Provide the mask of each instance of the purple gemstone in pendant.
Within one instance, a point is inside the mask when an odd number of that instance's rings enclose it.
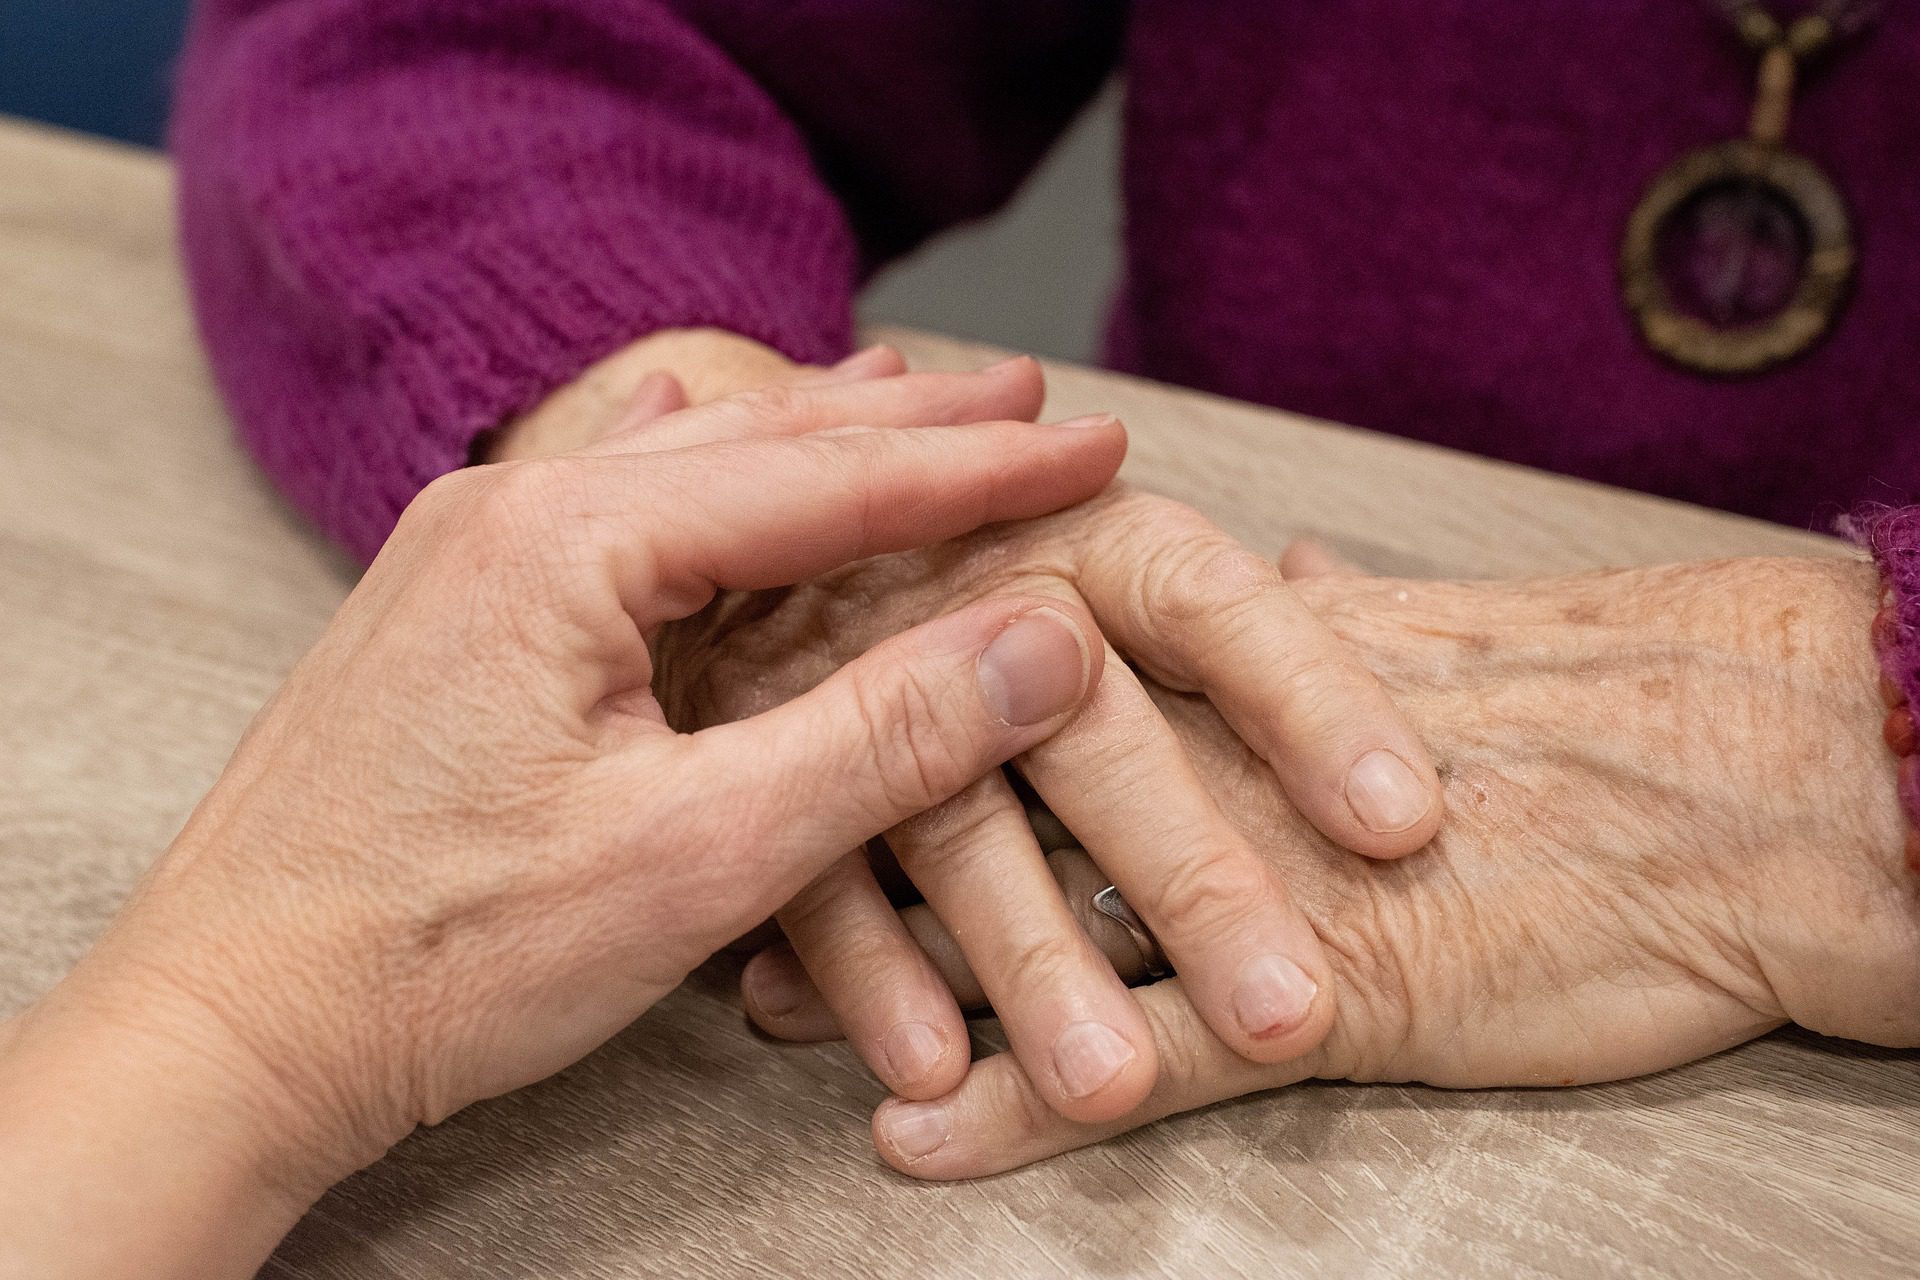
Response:
[[[1717,328],[1736,328],[1761,323],[1780,313],[1792,298],[1807,268],[1810,234],[1803,215],[1783,190],[1755,177],[1738,177],[1703,187],[1670,213],[1658,235],[1658,269],[1677,309]]]

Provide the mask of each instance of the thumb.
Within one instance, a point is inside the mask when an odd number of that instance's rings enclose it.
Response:
[[[1365,570],[1325,544],[1311,537],[1295,538],[1286,548],[1277,563],[1283,577],[1289,581],[1312,577],[1345,574],[1363,574]]]
[[[661,418],[688,408],[690,402],[683,384],[674,374],[663,371],[655,371],[648,374],[633,391],[620,415],[602,435],[606,437],[635,432]]]
[[[1071,717],[1100,679],[1104,643],[1083,609],[1058,600],[1002,599],[979,604],[894,637],[851,663],[807,694],[749,719],[700,731],[687,740],[689,777],[725,780],[713,798],[714,812],[753,815],[729,834],[741,854],[756,861],[736,881],[765,913],[783,904],[845,851],[944,801],[987,772],[1047,738]]]

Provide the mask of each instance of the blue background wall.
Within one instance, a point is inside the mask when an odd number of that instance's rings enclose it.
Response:
[[[158,143],[163,129],[170,64],[184,25],[187,0],[0,0],[0,112],[28,116],[142,143]]]

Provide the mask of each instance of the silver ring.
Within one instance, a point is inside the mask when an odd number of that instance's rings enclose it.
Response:
[[[1094,909],[1120,924],[1127,932],[1140,953],[1147,976],[1156,979],[1168,977],[1174,972],[1166,963],[1164,953],[1151,932],[1115,886],[1110,885],[1095,894],[1092,899]]]

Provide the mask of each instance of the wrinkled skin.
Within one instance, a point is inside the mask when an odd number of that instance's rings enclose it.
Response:
[[[1423,855],[1389,867],[1332,859],[1290,816],[1203,705],[1170,709],[1189,748],[1207,762],[1229,813],[1297,872],[1308,911],[1340,960],[1343,1011],[1319,1073],[1348,1079],[1421,1080],[1440,1085],[1563,1084],[1645,1073],[1740,1042],[1790,1019],[1819,1031],[1882,1043],[1912,1043],[1920,1031],[1920,902],[1901,856],[1903,836],[1865,631],[1875,595],[1871,568],[1814,561],[1751,561],[1665,567],[1523,584],[1433,584],[1323,579],[1304,585],[1333,626],[1369,657],[1440,752],[1449,798],[1449,822]]]
[[[1207,698],[1268,765],[1299,811],[1332,840],[1363,857],[1404,857],[1430,840],[1442,814],[1439,781],[1424,746],[1375,679],[1289,591],[1281,573],[1187,507],[1138,495],[1009,548],[1018,562],[1046,564],[1031,582],[1067,606],[1090,610],[1107,641]],[[1321,944],[1278,876],[1226,819],[1138,680],[1124,672],[1098,690],[1099,706],[1026,761],[1025,781],[1068,819],[1181,967],[1190,996],[1216,1034],[1251,1061],[1288,1062],[1319,1043],[1331,1021]],[[997,772],[888,839],[896,868],[950,924],[998,1012],[1009,1041],[1060,1114],[1093,1124],[1130,1113],[1148,1096],[1159,1064],[1144,1014],[1057,894],[1017,796]],[[781,907],[777,923],[856,1049],[896,1096],[932,1100],[960,1085],[971,1061],[962,1010],[902,924],[866,859],[852,852]],[[535,456],[610,428],[670,449],[648,423],[725,386],[757,386],[746,402],[773,405],[802,389],[888,379],[905,367],[897,351],[871,347],[828,369],[802,369],[745,340],[707,330],[655,334],[612,356],[485,445],[492,458]],[[1034,417],[1044,400],[1043,372],[1033,360],[1015,357],[979,374],[989,394],[947,404],[948,420]],[[972,570],[957,564],[954,585],[933,579],[899,599],[849,590],[839,603],[898,625],[942,612]],[[724,688],[725,705],[682,720],[705,724],[784,701],[792,667],[756,689],[751,680]],[[698,628],[687,642],[662,646],[662,673],[670,679],[682,653],[704,659]]]
[[[1159,1044],[1163,1077],[1144,1107],[1112,1124],[1073,1124],[1048,1111],[1008,1054],[976,1063],[962,1087],[938,1103],[888,1102],[875,1119],[881,1154],[917,1177],[967,1177],[1017,1165],[1201,1104],[1310,1077],[1468,1086],[1573,1084],[1645,1073],[1698,1058],[1793,1021],[1823,1033],[1897,1046],[1920,1044],[1920,889],[1902,861],[1903,832],[1867,633],[1878,590],[1871,566],[1836,559],[1705,562],[1522,583],[1422,583],[1332,575],[1295,583],[1297,592],[1368,662],[1424,734],[1442,769],[1449,816],[1429,848],[1395,864],[1341,857],[1290,810],[1269,772],[1200,698],[1157,687],[1155,695],[1231,819],[1277,864],[1332,956],[1338,1012],[1324,1047],[1296,1063],[1260,1066],[1223,1051],[1169,980],[1140,991]],[[731,614],[679,705],[697,715],[723,715],[816,680],[919,607],[1027,585],[1049,573],[1046,546],[1095,514],[1083,510],[850,569]],[[980,992],[937,923],[916,906],[909,923],[964,1001]],[[814,994],[780,1017],[752,1007],[774,1034],[821,1039],[832,1023]],[[1124,977],[1140,978],[1139,954],[1125,934],[1081,910]],[[1054,857],[1079,909],[1100,881]],[[1149,509],[1124,493],[1097,500],[1109,520]]]

